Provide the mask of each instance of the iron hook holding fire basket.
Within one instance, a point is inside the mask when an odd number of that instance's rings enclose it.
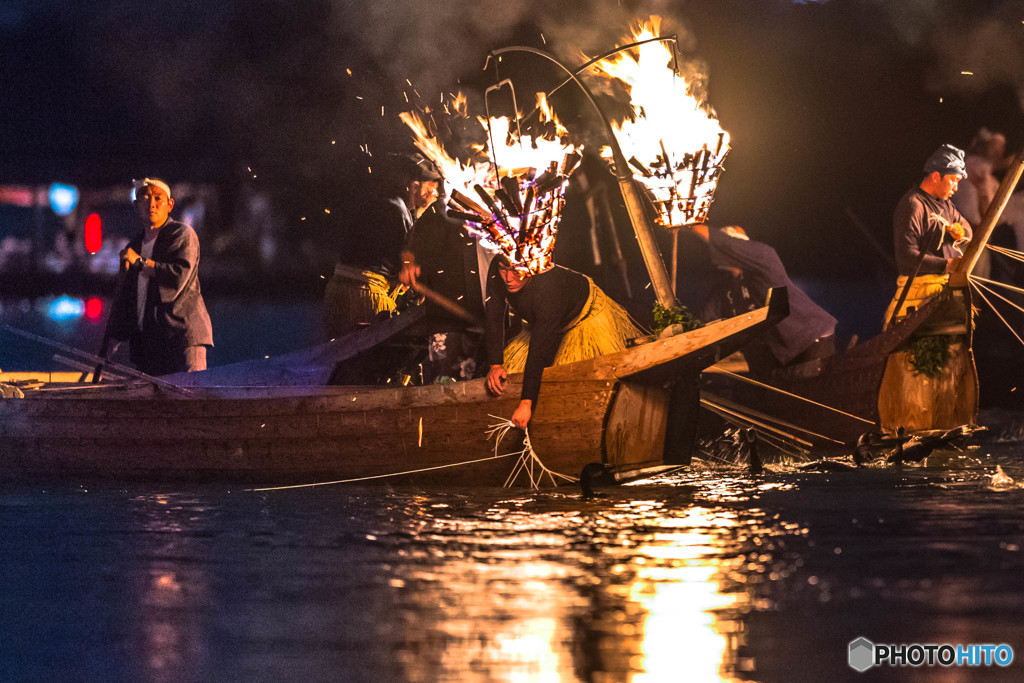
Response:
[[[579,77],[581,70],[573,71],[552,55],[544,51],[526,46],[512,46],[490,51],[485,68],[492,57],[498,58],[503,54],[511,52],[523,52],[536,55],[548,60],[564,71],[580,89],[598,114],[607,132],[613,156],[615,174],[648,272],[659,304],[670,309],[678,305],[650,218],[645,210],[644,199],[636,184],[609,120],[597,102],[592,92]],[[665,38],[655,38],[614,49],[608,56],[647,42],[669,40]],[[581,69],[588,68],[589,64]]]

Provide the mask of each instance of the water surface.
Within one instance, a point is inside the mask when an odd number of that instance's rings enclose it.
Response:
[[[133,484],[7,484],[0,488],[0,679],[110,681],[685,681],[952,680],[1020,680],[1024,647],[1024,488],[1021,444],[989,442],[922,467],[884,468],[824,474],[777,466],[761,477],[749,477],[741,469],[701,464],[664,480],[604,489],[604,497],[585,501],[574,488],[552,491],[341,486],[262,492],[219,486],[184,488]],[[1019,658],[1009,669],[889,669],[857,674],[847,666],[847,644],[860,635],[878,643],[1008,643]]]

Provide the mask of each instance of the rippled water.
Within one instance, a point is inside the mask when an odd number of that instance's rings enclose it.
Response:
[[[542,492],[497,490],[422,491],[403,488],[328,487],[258,493],[225,487],[181,488],[81,484],[77,486],[8,485],[0,489],[0,680],[528,681],[879,680],[966,680],[965,669],[902,669],[856,674],[847,665],[847,643],[861,635],[875,642],[1008,643],[1019,656],[1011,668],[986,670],[986,680],[1019,680],[1024,649],[1024,464],[1021,444],[986,443],[932,467],[884,468],[824,474],[777,466],[761,477],[701,464],[664,480],[604,489],[604,497],[586,501],[573,489]]]

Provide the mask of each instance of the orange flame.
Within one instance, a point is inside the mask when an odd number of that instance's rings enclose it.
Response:
[[[693,95],[693,85],[672,69],[673,53],[665,42],[650,42],[635,48],[635,53],[621,53],[593,64],[601,76],[620,81],[629,92],[633,118],[614,125],[617,139],[625,157],[641,172],[640,181],[650,190],[659,212],[658,222],[668,227],[704,222],[722,169],[722,162],[729,149],[729,135],[722,128],[713,111]],[[657,38],[660,28],[660,17],[655,16],[647,23],[639,23],[633,30],[631,43]],[[601,153],[608,159],[612,154],[606,147]]]
[[[542,94],[537,97],[542,122],[547,123],[548,132],[540,135],[519,134],[508,117],[476,118],[487,134],[485,143],[473,146],[476,159],[487,158],[487,162],[454,157],[446,151],[438,138],[431,135],[422,119],[414,111],[400,114],[401,119],[412,130],[416,147],[437,165],[444,177],[449,199],[449,214],[465,220],[468,227],[490,248],[502,252],[522,274],[537,274],[549,268],[564,199],[564,189],[570,175],[580,161],[582,149],[565,140],[566,130],[557,119]]]

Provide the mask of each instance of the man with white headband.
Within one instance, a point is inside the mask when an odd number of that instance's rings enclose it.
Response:
[[[201,294],[198,273],[200,251],[198,238],[193,228],[169,217],[174,204],[169,185],[160,179],[146,178],[133,181],[132,200],[144,227],[121,252],[121,264],[125,271],[112,308],[108,332],[112,339],[129,342],[131,360],[141,372],[155,376],[206,369],[206,348],[213,345],[211,322]]]

